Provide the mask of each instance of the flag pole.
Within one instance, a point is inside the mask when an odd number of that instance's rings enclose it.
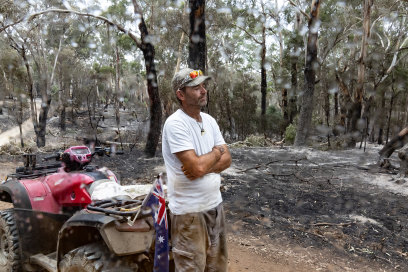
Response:
[[[160,173],[155,180],[152,187],[150,189],[149,193],[147,194],[142,202],[142,203],[133,220],[128,220],[128,225],[133,226],[135,222],[143,207],[147,201],[150,197],[152,193],[154,187],[158,179],[161,177],[162,173]]]

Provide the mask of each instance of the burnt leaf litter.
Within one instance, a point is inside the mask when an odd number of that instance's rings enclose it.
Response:
[[[322,151],[310,149],[297,149],[290,147],[235,147],[231,149],[233,165],[222,174],[222,191],[228,224],[231,232],[246,233],[261,237],[269,237],[270,241],[263,241],[268,243],[280,242],[331,251],[334,257],[349,258],[359,257],[376,262],[376,266],[395,271],[408,271],[407,259],[408,255],[408,205],[407,196],[398,192],[399,185],[402,192],[406,184],[396,184],[394,171],[386,172],[376,164],[378,148],[368,153],[358,149],[338,151]],[[146,158],[141,147],[131,150],[125,149],[125,154],[112,157],[96,157],[92,163],[105,166],[117,173],[123,184],[144,183],[151,183],[159,172],[163,171],[163,160],[159,149],[155,158]],[[382,175],[385,184],[382,188],[371,182],[377,175]],[[387,185],[397,186],[397,191],[387,190]],[[6,160],[5,155],[1,155],[1,161]]]
[[[240,147],[231,149],[233,165],[223,173],[222,191],[227,217],[231,232],[246,233],[261,237],[268,236],[271,243],[277,240],[286,243],[325,250],[330,250],[334,256],[345,258],[361,257],[374,262],[382,268],[400,271],[408,271],[407,259],[408,255],[408,203],[406,195],[398,193],[398,186],[403,189],[404,184],[398,185],[395,180],[395,170],[386,171],[378,166],[378,147],[368,152],[358,149],[338,151],[322,151],[310,149],[297,149],[290,147]],[[117,172],[125,183],[141,182],[150,183],[163,165],[160,150],[154,159],[146,159],[141,150],[135,150],[115,160],[100,157],[100,162]],[[380,187],[371,182],[377,175],[382,175],[384,186]],[[397,192],[388,190],[387,185],[397,186]]]

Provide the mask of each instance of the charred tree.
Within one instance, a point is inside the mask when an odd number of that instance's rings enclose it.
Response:
[[[190,14],[190,25],[189,60],[188,58],[189,67],[195,69],[201,69],[205,74],[206,68],[206,51],[207,53],[206,45],[206,41],[205,10],[205,0],[189,0]]]
[[[136,0],[132,0],[134,7],[134,12],[140,16],[140,22],[138,26],[141,34],[141,43],[139,44],[139,48],[142,52],[144,57],[145,63],[147,82],[147,88],[149,96],[150,102],[150,127],[147,138],[146,145],[144,151],[147,156],[152,157],[155,155],[156,149],[160,138],[162,117],[161,102],[159,94],[158,84],[157,79],[157,74],[154,61],[155,57],[155,50],[153,44],[149,41],[148,34],[149,36],[148,30],[141,12]]]
[[[264,25],[262,28],[262,39],[261,60],[261,117],[263,120],[266,112],[266,100],[267,82],[266,71],[265,67],[266,59],[266,29]],[[263,122],[263,129],[265,128],[264,125],[264,119]]]
[[[378,132],[378,136],[377,143],[379,144],[383,144],[384,138],[384,132],[385,116],[386,118],[385,111],[385,89],[383,89],[380,93],[380,100],[381,105],[379,109],[379,113]]]
[[[299,118],[299,123],[297,129],[295,141],[295,146],[303,146],[306,144],[306,140],[310,133],[313,109],[313,98],[314,94],[316,73],[317,57],[317,51],[318,29],[317,27],[319,19],[319,11],[321,0],[312,0],[311,12],[308,25],[309,31],[307,45],[307,53],[304,74],[305,79],[304,92],[302,96],[302,105]]]

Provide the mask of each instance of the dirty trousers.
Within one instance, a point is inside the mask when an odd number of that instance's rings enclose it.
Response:
[[[225,217],[222,203],[215,208],[204,212],[175,215],[170,212],[171,224],[171,229],[172,249],[175,265],[176,272],[226,272],[228,259],[227,254],[225,226]]]

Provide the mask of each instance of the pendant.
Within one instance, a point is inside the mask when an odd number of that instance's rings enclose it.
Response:
[[[201,135],[202,137],[205,133],[205,130],[203,129],[201,129]]]

